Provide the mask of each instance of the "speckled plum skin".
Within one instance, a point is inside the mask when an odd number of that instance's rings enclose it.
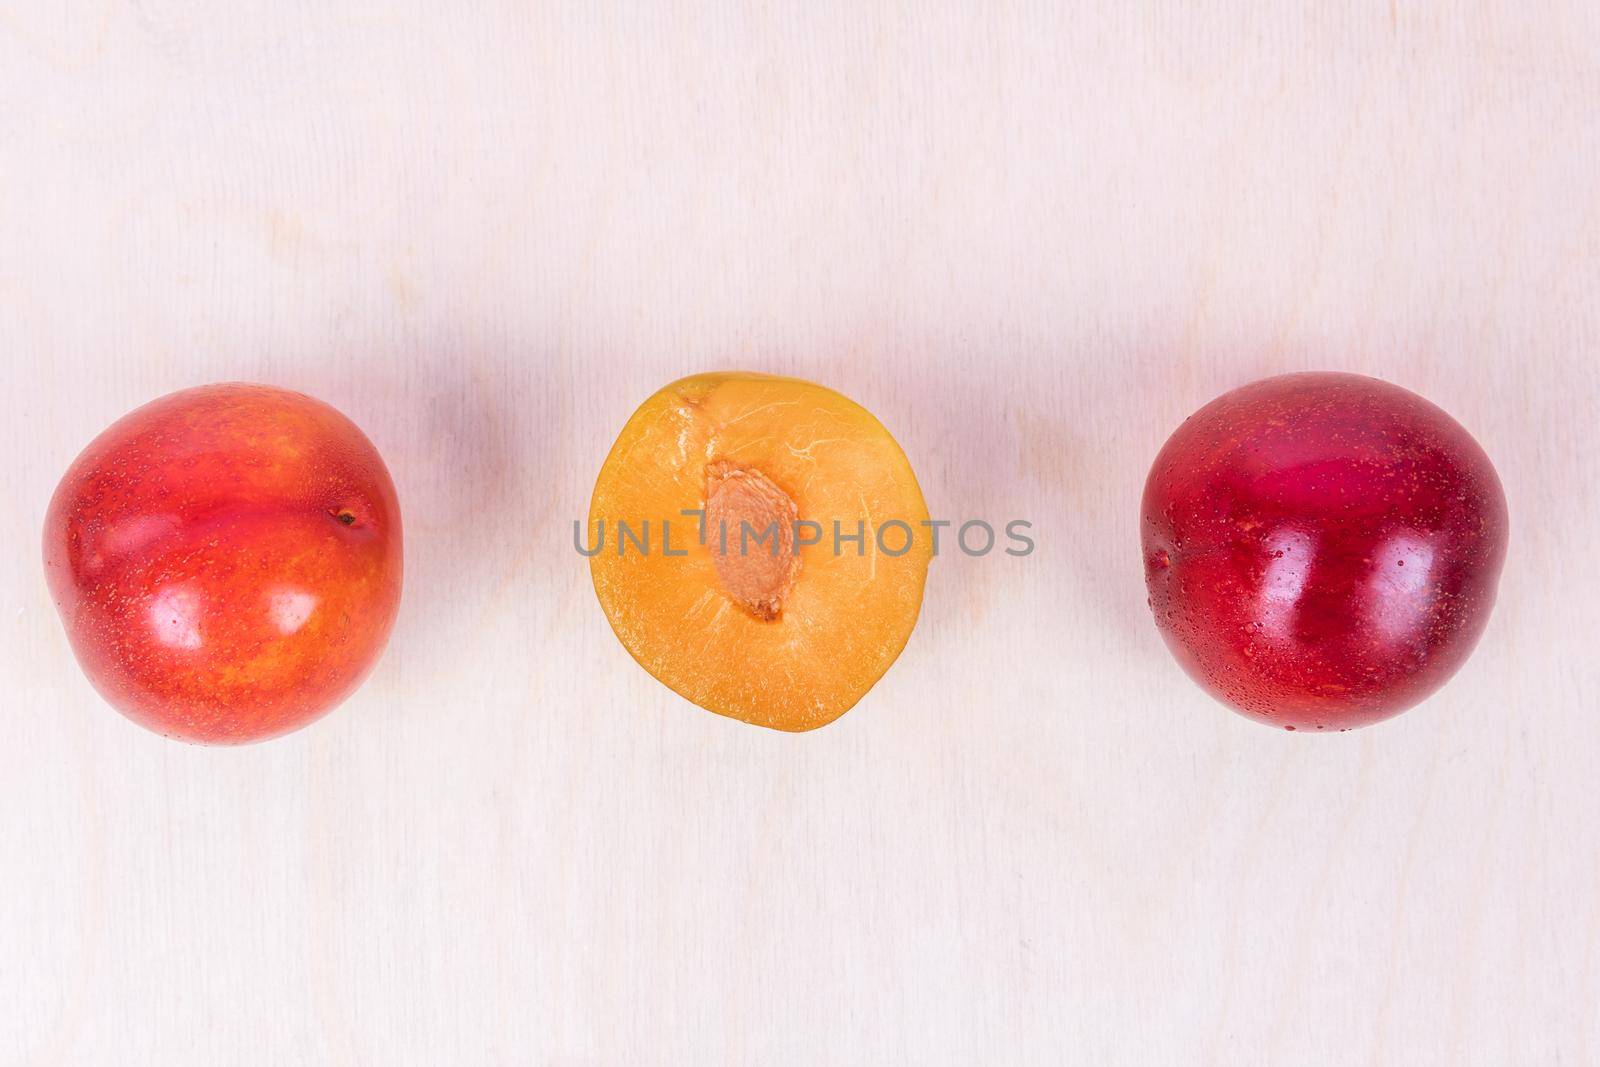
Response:
[[[225,383],[170,394],[130,413],[98,436],[67,470],[49,505],[43,538],[46,579],[77,659],[97,691],[129,718],[163,735],[197,743],[234,744],[263,740],[305,725],[329,711],[356,688],[375,664],[388,638],[400,603],[402,564],[400,511],[392,481],[376,449],[352,422],[333,408],[308,396],[264,386]]]
[[[1484,450],[1452,417],[1416,394],[1376,379],[1344,373],[1301,373],[1260,380],[1216,398],[1184,422],[1161,449],[1150,471],[1142,502],[1142,543],[1150,606],[1167,645],[1187,672],[1213,695],[1251,718],[1291,730],[1343,730],[1380,721],[1413,706],[1443,685],[1468,657],[1486,627],[1506,553],[1509,516],[1500,482]]]

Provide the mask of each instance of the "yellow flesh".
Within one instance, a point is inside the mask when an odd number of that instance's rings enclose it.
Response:
[[[624,427],[600,474],[590,507],[590,544],[601,520],[606,526],[606,548],[590,560],[597,595],[619,639],[643,667],[675,691],[709,710],[776,729],[804,730],[827,724],[855,704],[896,659],[915,625],[931,550],[926,508],[908,461],[891,436],[865,409],[829,389],[793,379],[731,373],[695,376],[670,385],[646,401]],[[729,553],[738,554],[738,518],[748,518],[758,533],[770,520],[788,515],[789,501],[797,518],[822,524],[821,543],[796,547],[793,561],[752,540],[745,558],[720,557],[717,516],[729,516]],[[896,518],[914,531],[912,548],[900,557],[879,553],[873,531]],[[632,543],[618,556],[617,521],[639,532],[648,519],[651,552],[641,554]],[[682,511],[707,508],[708,490],[713,500],[705,545],[699,544],[700,521]],[[848,537],[864,522],[864,545],[847,542],[834,554],[834,521]],[[893,551],[905,543],[904,531],[890,528],[883,541]],[[670,527],[673,556],[662,553],[662,521]]]

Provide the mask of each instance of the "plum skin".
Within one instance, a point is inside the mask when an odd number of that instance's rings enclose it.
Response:
[[[262,740],[302,727],[335,707],[360,684],[380,656],[398,612],[402,577],[402,537],[398,499],[383,460],[359,428],[334,408],[301,393],[231,382],[179,391],[130,412],[89,443],[64,475],[48,507],[42,544],[47,583],[79,665],[100,695],[130,719],[165,736],[201,744],[239,744]]]
[[[1376,378],[1318,371],[1267,378],[1226,393],[1198,410],[1175,431],[1155,458],[1142,496],[1141,535],[1150,608],[1167,645],[1187,673],[1209,692],[1248,717],[1293,730],[1343,730],[1384,720],[1418,703],[1442,686],[1469,656],[1488,622],[1507,548],[1508,516],[1503,490],[1489,458],[1466,430],[1442,410],[1416,394]]]

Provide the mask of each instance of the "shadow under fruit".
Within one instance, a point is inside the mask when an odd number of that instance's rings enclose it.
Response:
[[[1484,451],[1459,423],[1420,396],[1380,380],[1350,374],[1305,372],[1262,380],[1220,396],[1186,420],[1161,449],[1150,471],[1143,497],[1141,531],[1150,606],[1167,645],[1188,673],[1206,689],[1247,716],[1292,730],[1344,730],[1396,715],[1439,689],[1470,655],[1489,618],[1506,551],[1509,516],[1499,480]]]
[[[401,595],[402,540],[399,508],[391,478],[373,445],[351,421],[329,405],[301,394],[257,385],[222,384],[176,392],[133,411],[98,436],[71,465],[50,502],[44,532],[44,561],[50,590],[77,658],[94,687],[123,714],[158,733],[194,742],[228,744],[262,740],[304,726],[333,708],[358,686],[378,659],[394,623]]]

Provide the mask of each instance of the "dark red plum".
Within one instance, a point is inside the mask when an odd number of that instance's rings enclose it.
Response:
[[[1409,708],[1439,689],[1471,654],[1489,618],[1506,552],[1509,516],[1498,477],[1486,454],[1466,430],[1441,409],[1414,393],[1376,379],[1344,373],[1300,373],[1261,380],[1217,397],[1183,423],[1156,456],[1143,493],[1141,533],[1150,606],[1167,644],[1186,671],[1209,692],[1249,717],[1292,730],[1341,730],[1377,722]]]

